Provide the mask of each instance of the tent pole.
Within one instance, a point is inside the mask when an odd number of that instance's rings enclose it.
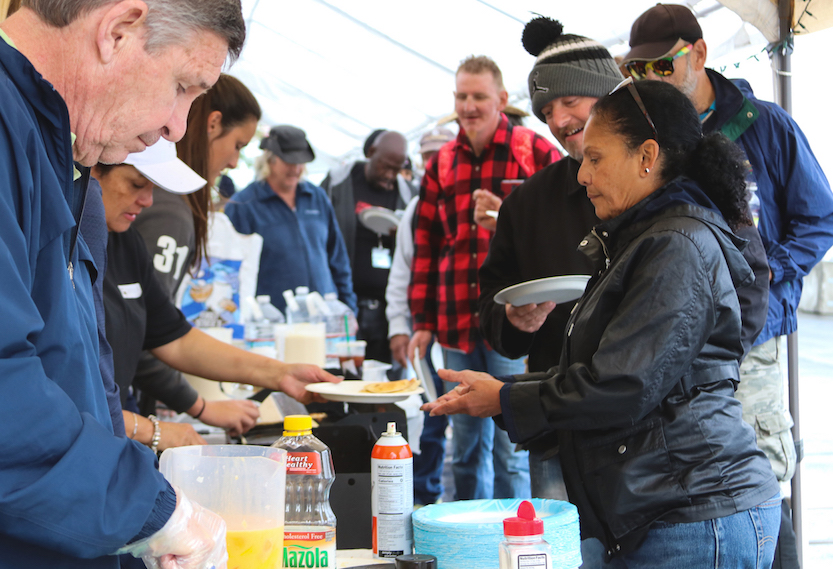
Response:
[[[787,347],[789,398],[789,409],[794,421],[792,432],[796,447],[797,461],[795,473],[791,481],[791,497],[792,523],[796,538],[797,555],[799,566],[803,566],[802,496],[801,495],[801,460],[803,456],[803,442],[800,435],[798,352],[798,336],[795,332],[787,336]],[[791,77],[792,27],[794,0],[778,0],[780,28],[780,41],[777,49],[773,51],[775,82],[777,102],[787,113],[791,114],[792,104]]]

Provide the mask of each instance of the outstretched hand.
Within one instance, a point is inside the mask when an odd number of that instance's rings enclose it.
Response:
[[[341,382],[343,378],[335,376],[314,365],[308,364],[286,364],[287,367],[279,381],[279,390],[304,404],[315,402],[326,402],[321,396],[310,392],[305,389],[306,385],[313,383],[326,382],[336,383]]]
[[[504,383],[485,373],[467,370],[463,371],[455,371],[443,369],[437,371],[443,380],[460,384],[455,388],[432,402],[423,405],[420,409],[430,412],[431,416],[453,414],[464,414],[482,418],[495,416],[501,413],[499,392]]]

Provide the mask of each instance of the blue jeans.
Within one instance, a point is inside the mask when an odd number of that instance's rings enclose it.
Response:
[[[657,522],[652,525],[643,544],[634,553],[615,558],[609,563],[609,567],[626,569],[665,569],[671,567],[677,569],[769,569],[772,564],[775,546],[779,533],[781,510],[781,498],[779,494],[751,509],[728,516],[694,523],[674,523]]]
[[[452,439],[453,457],[452,466],[456,490],[456,499],[480,499],[531,498],[528,456],[527,451],[516,451],[506,432],[496,427],[492,418],[484,419],[456,414],[452,419]],[[524,364],[522,360],[510,360],[487,348],[483,341],[479,340],[473,352],[468,354],[443,348],[443,352],[446,368],[458,371],[467,369],[489,373],[494,376],[503,376],[524,373]],[[456,384],[446,383],[446,390],[452,389]]]
[[[423,429],[420,439],[420,453],[414,454],[413,469],[414,499],[416,504],[426,505],[435,503],[443,494],[442,475],[446,442],[445,431],[448,424],[448,417],[444,415],[432,416],[425,411]],[[428,352],[429,356],[426,360],[436,389],[436,393],[441,394],[444,388],[443,383],[437,374],[430,357],[430,346]]]

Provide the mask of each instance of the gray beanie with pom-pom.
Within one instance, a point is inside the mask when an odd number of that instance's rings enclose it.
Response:
[[[558,22],[546,17],[538,17],[526,24],[522,37],[524,48],[537,59],[528,79],[529,89],[533,112],[543,123],[547,121],[540,110],[552,100],[564,96],[579,96],[600,97],[606,95],[624,79],[609,51],[599,42],[583,36],[562,33],[563,26]]]

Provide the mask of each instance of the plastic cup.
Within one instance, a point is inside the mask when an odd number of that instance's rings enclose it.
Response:
[[[352,361],[356,369],[360,369],[365,359],[366,341],[362,340],[357,340],[353,341],[336,342],[335,349],[336,353],[334,355],[338,357],[340,365],[343,367],[348,361]]]
[[[227,547],[229,555],[228,568],[266,569],[281,566],[283,548],[286,469],[286,450],[246,445],[210,445],[173,448],[164,451],[160,460],[160,470],[167,480],[182,491],[192,500],[220,515],[227,523]]]

